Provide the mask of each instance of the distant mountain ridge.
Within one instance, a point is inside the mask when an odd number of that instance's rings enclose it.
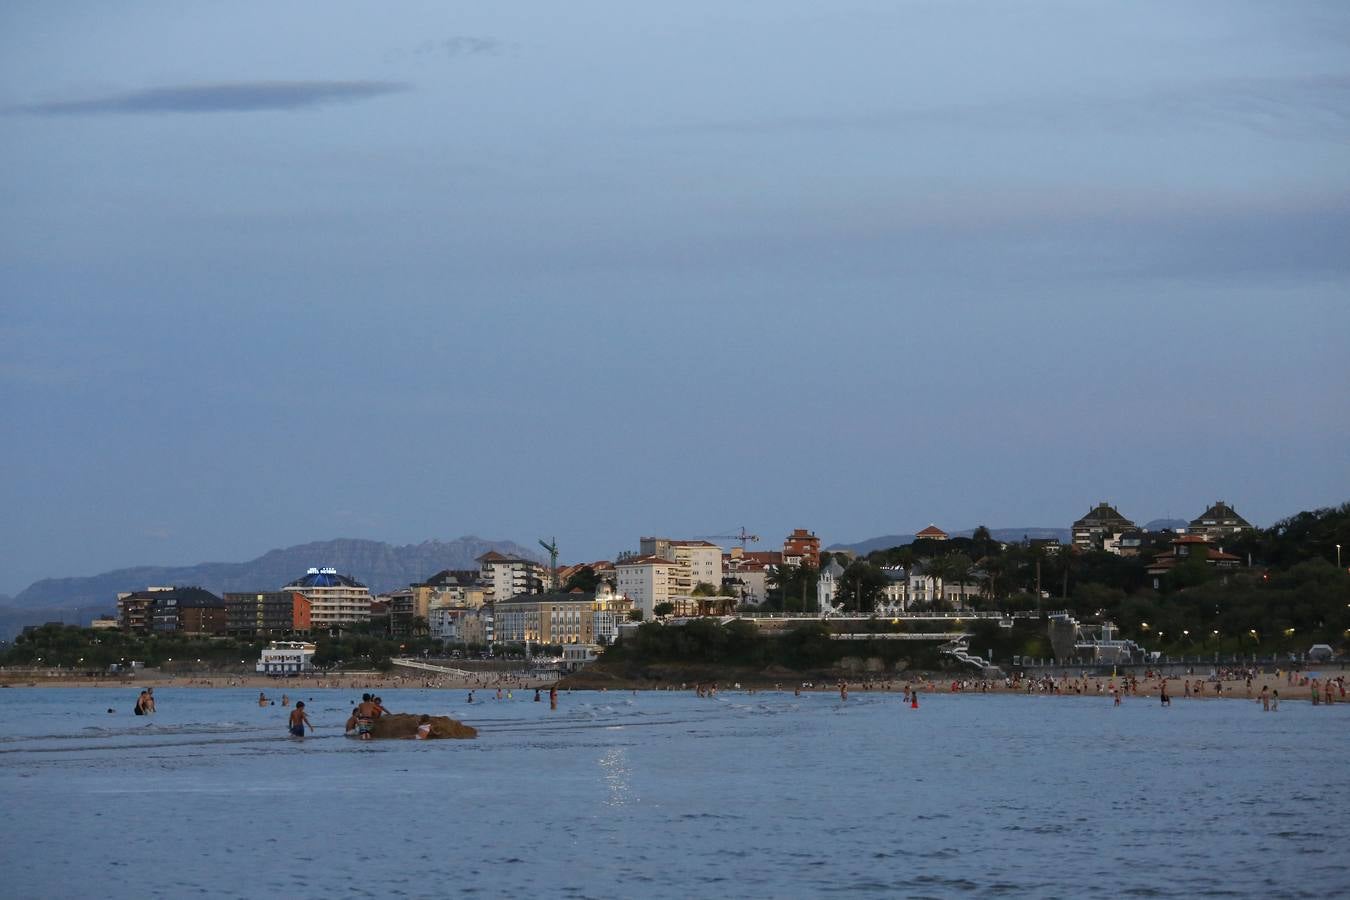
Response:
[[[1072,530],[1063,528],[1024,527],[990,529],[991,537],[995,540],[1006,543],[1021,541],[1025,538],[1043,539],[1048,538],[1058,538],[1063,545],[1069,543]],[[849,549],[861,557],[876,551],[909,544],[915,540],[915,534],[901,534],[876,537],[850,544],[834,544],[824,549],[832,551]],[[968,529],[949,533],[951,537],[971,537],[975,529]]]
[[[89,607],[112,608],[118,592],[138,590],[150,586],[198,586],[218,594],[234,591],[274,591],[304,574],[309,567],[332,567],[357,579],[376,593],[395,589],[423,580],[441,570],[476,568],[475,558],[490,550],[537,560],[540,554],[511,541],[492,541],[468,535],[452,541],[429,540],[422,543],[397,546],[373,540],[341,539],[309,543],[273,550],[251,561],[235,563],[212,562],[180,567],[144,566],[115,570],[92,576],[39,580],[7,601],[11,610]]]

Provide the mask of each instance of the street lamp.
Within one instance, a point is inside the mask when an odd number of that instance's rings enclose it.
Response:
[[[1342,545],[1338,543],[1335,546],[1337,553],[1337,568],[1339,569],[1341,566],[1341,553]]]

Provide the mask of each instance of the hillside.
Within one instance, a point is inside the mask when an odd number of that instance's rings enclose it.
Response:
[[[308,567],[331,566],[369,586],[373,593],[395,589],[425,578],[445,568],[476,568],[475,558],[488,550],[538,559],[538,554],[510,541],[492,541],[470,536],[446,542],[432,540],[417,544],[397,546],[373,540],[343,539],[310,543],[274,550],[248,562],[211,562],[179,567],[147,566],[122,569],[85,577],[46,579],[34,583],[8,601],[13,611],[83,607],[112,608],[117,592],[135,590],[154,585],[193,585],[215,592],[275,590],[305,573]]]
[[[1062,528],[1023,527],[991,529],[990,534],[996,540],[1007,543],[1017,542],[1027,538],[1057,538],[1066,545],[1070,540],[1070,529]],[[915,534],[900,534],[876,537],[851,544],[834,544],[824,549],[831,551],[850,550],[862,557],[875,551],[910,544],[915,540]],[[972,537],[974,528],[950,533],[952,537]]]

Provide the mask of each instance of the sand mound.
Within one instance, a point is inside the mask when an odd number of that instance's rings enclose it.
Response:
[[[388,714],[374,720],[372,734],[374,738],[412,738],[416,735],[420,722],[421,716],[412,714]],[[435,739],[455,738],[460,739],[477,737],[477,730],[445,716],[431,716],[430,721],[431,727],[430,738]]]

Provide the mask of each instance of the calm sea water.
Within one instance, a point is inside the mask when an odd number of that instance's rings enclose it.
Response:
[[[1327,897],[1350,892],[1350,794],[1344,768],[1350,737],[1350,704],[1328,708],[1288,702],[1273,715],[1246,701],[1176,701],[1171,710],[1140,698],[1113,709],[1108,699],[968,695],[923,697],[916,712],[895,695],[763,694],[563,694],[557,712],[520,691],[512,701],[466,703],[463,691],[383,691],[391,710],[452,715],[482,729],[477,741],[360,743],[340,736],[353,691],[306,691],[317,735],[298,742],[284,737],[284,709],[256,707],[256,691],[161,688],[158,714],[148,721],[129,715],[135,692],[71,689],[0,690],[5,729],[0,741],[0,883],[6,897],[437,897],[453,892],[554,897],[710,896]]]

